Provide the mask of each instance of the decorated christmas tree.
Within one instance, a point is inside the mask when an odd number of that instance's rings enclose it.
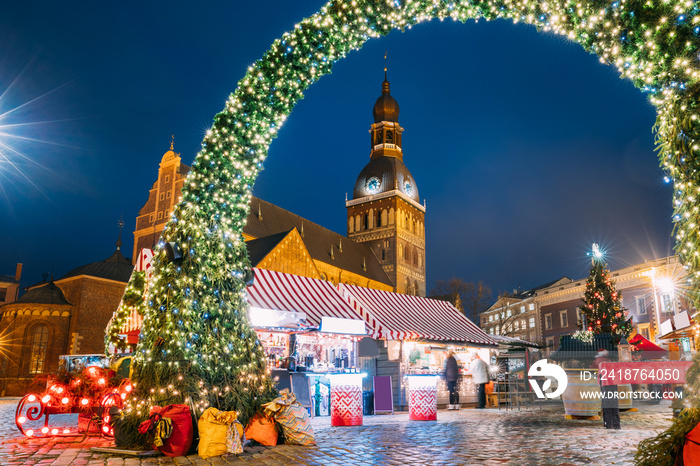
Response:
[[[585,319],[580,325],[586,330],[596,333],[604,333],[612,335],[614,344],[617,344],[623,337],[627,337],[632,329],[632,318],[628,318],[627,309],[622,306],[622,295],[616,290],[609,271],[604,263],[602,254],[597,244],[593,244],[592,263],[584,294],[583,303],[579,308]]]

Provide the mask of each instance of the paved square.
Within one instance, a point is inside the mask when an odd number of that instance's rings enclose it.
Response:
[[[375,465],[526,465],[631,464],[639,441],[652,436],[669,426],[671,421],[671,410],[668,401],[656,406],[640,405],[639,412],[621,413],[622,431],[605,430],[600,421],[565,420],[561,406],[519,411],[464,409],[460,411],[439,410],[437,422],[408,421],[408,413],[365,417],[363,427],[331,427],[329,417],[314,418],[312,422],[316,433],[317,447],[287,446],[248,448],[242,456],[217,457],[204,460],[197,455],[172,459],[165,457],[138,459],[89,452],[90,446],[109,446],[110,442],[97,437],[73,437],[49,439],[23,439],[14,425],[14,413],[17,400],[0,400],[0,465],[89,465],[134,466],[159,464],[198,465],[329,465],[336,466]]]

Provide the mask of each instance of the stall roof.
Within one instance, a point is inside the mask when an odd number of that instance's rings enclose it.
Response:
[[[471,343],[480,345],[497,346],[498,342],[484,332],[459,311],[449,302],[365,288],[341,283],[338,287],[343,296],[353,307],[358,314],[369,324],[374,338],[422,340]]]
[[[341,296],[333,285],[329,282],[321,280],[262,269],[254,268],[254,284],[247,288],[248,302],[252,306],[264,309],[292,312],[300,312],[306,314],[307,325],[311,327],[320,327],[322,317],[330,317],[356,320],[360,320],[357,314]]]

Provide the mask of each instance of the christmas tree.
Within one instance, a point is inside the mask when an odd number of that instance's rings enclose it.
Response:
[[[622,295],[616,290],[611,278],[610,272],[603,260],[603,256],[597,244],[593,244],[592,264],[584,293],[583,304],[578,308],[585,319],[581,324],[582,328],[586,329],[595,333],[605,333],[613,336],[613,341],[616,345],[623,337],[627,337],[632,329],[632,318],[628,318],[627,309],[622,306]]]

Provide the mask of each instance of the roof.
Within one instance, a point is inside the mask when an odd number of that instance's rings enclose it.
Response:
[[[243,231],[245,235],[258,239],[290,232],[294,227],[298,230],[312,259],[329,264],[358,275],[393,287],[394,285],[381,266],[374,253],[368,245],[356,242],[266,201],[252,196],[250,210]],[[275,238],[270,238],[268,243],[264,243],[268,248]]]
[[[668,351],[652,342],[640,334],[636,334],[635,336],[629,339],[629,344],[637,351],[641,352],[640,358],[648,359],[659,359],[668,355]]]
[[[104,260],[81,266],[74,269],[69,272],[60,279],[61,280],[82,275],[86,275],[94,277],[124,282],[128,282],[130,278],[133,267],[129,259],[124,258],[120,250],[118,248],[110,257]]]
[[[0,283],[5,283],[16,284],[20,281],[16,279],[15,276],[7,275],[0,275]]]
[[[312,278],[272,271],[264,269],[254,268],[254,283],[247,288],[248,302],[253,307],[306,314],[307,325],[311,327],[320,327],[322,317],[331,317],[355,320],[361,320],[357,314],[342,297],[336,288],[329,282]]]
[[[370,159],[369,163],[364,167],[358,176],[355,183],[353,193],[353,199],[358,199],[377,194],[399,190],[418,204],[420,200],[417,186],[414,178],[402,160],[396,157],[390,156],[381,156]],[[376,178],[374,187],[369,183],[374,178]]]
[[[52,281],[42,285],[31,289],[11,304],[16,304],[20,303],[29,304],[45,304],[68,305],[73,305],[66,298],[62,290]]]
[[[537,291],[548,288],[564,280],[568,283],[572,281],[572,280],[565,276],[559,278],[538,286],[532,288],[528,290],[520,292],[514,296],[521,299],[528,298],[534,296]]]
[[[502,335],[488,335],[498,341],[500,345],[505,346],[513,346],[515,347],[520,346],[524,346],[536,348],[541,348],[542,346],[528,341],[517,338],[510,337]]]
[[[365,288],[352,285],[340,284],[338,288],[343,296],[369,325],[373,330],[373,337],[398,340],[413,339],[436,341],[468,343],[487,346],[495,346],[499,343],[484,332],[453,306],[449,302]]]
[[[291,232],[289,231],[280,233],[253,240],[249,240],[246,244],[251,265],[255,267]]]

